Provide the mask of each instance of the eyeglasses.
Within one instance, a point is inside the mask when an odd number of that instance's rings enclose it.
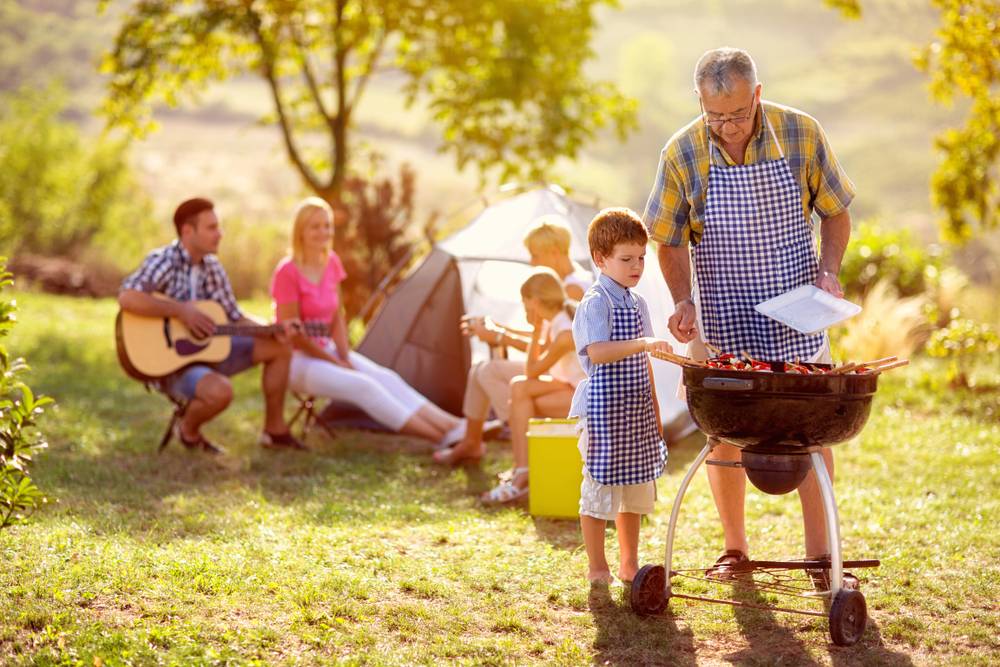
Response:
[[[703,102],[699,101],[701,106],[705,124],[716,130],[721,129],[726,123],[737,124],[745,122],[751,119],[755,112],[755,97],[752,97],[748,111],[744,114],[735,116],[723,117],[710,117],[708,112],[704,110]]]

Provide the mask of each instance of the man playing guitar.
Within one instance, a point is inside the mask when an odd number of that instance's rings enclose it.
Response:
[[[222,229],[212,201],[196,197],[183,202],[176,210],[173,217],[178,239],[169,245],[153,250],[137,270],[123,281],[119,295],[121,309],[145,317],[178,318],[194,334],[201,337],[212,336],[216,323],[190,302],[201,299],[214,301],[221,305],[231,323],[253,325],[261,324],[242,313],[237,304],[227,275],[215,254],[222,237]],[[263,362],[262,387],[265,400],[265,424],[259,440],[263,446],[284,449],[307,449],[290,432],[282,413],[292,350],[287,336],[298,323],[285,322],[282,333],[272,337],[233,336],[229,356],[217,364],[187,366],[161,379],[160,387],[174,397],[189,402],[176,430],[176,435],[186,447],[220,455],[224,450],[202,436],[200,427],[224,410],[232,400],[232,386],[229,377]],[[173,300],[158,298],[152,293],[161,293]]]

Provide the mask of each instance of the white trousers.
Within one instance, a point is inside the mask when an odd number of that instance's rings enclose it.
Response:
[[[398,432],[415,413],[429,401],[405,382],[397,373],[380,365],[353,351],[349,353],[349,360],[355,370],[347,369],[327,361],[309,356],[299,351],[294,351],[289,374],[289,388],[298,393],[324,397],[352,405],[363,410],[373,419],[391,430]],[[336,351],[330,345],[327,350],[336,356]]]

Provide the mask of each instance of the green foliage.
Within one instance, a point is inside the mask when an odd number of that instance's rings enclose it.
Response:
[[[85,141],[76,125],[59,118],[66,106],[66,93],[58,85],[45,88],[25,88],[10,96],[0,111],[0,231],[0,250],[8,253],[29,252],[45,255],[77,256],[98,239],[108,248],[107,257],[114,262],[130,262],[138,250],[137,242],[150,218],[150,203],[135,181],[127,161],[126,144],[121,141],[102,140],[93,142]]]
[[[953,386],[970,387],[969,370],[976,357],[987,358],[1000,352],[1000,337],[989,325],[964,318],[955,318],[945,327],[934,332],[927,343],[926,350],[930,356],[949,359],[950,363],[948,379]]]
[[[842,264],[841,277],[846,293],[855,297],[866,294],[877,281],[883,280],[893,287],[899,296],[906,297],[924,293],[941,272],[943,260],[940,248],[936,246],[928,247],[916,240],[909,229],[888,229],[876,221],[863,221],[853,232]]]
[[[124,15],[115,43],[103,66],[110,77],[104,111],[110,124],[141,133],[150,127],[150,103],[160,100],[173,105],[204,90],[209,83],[248,73],[262,77],[270,88],[274,114],[268,120],[280,126],[290,160],[309,189],[337,204],[353,158],[351,133],[359,119],[353,116],[372,78],[393,72],[411,104],[418,98],[429,107],[442,130],[443,150],[453,154],[459,166],[475,165],[483,176],[495,167],[503,178],[541,178],[562,155],[572,158],[600,129],[612,126],[622,135],[634,126],[635,102],[622,96],[611,83],[590,80],[583,67],[595,55],[588,44],[595,28],[594,10],[614,0],[495,0],[477,3],[464,0],[294,0],[222,3],[209,0],[149,0],[132,3]]]
[[[932,200],[944,215],[940,225],[943,237],[951,242],[966,242],[979,230],[987,230],[1000,225],[1000,99],[997,95],[1000,71],[1000,0],[932,0],[931,4],[940,10],[941,22],[934,41],[919,52],[913,59],[915,67],[931,75],[930,89],[932,95],[939,103],[950,104],[956,96],[969,98],[972,102],[965,127],[947,129],[936,138],[935,145],[944,157],[931,180]],[[853,19],[862,16],[860,0],[824,0],[825,4],[839,10],[845,17]]]
[[[37,418],[43,413],[44,406],[52,403],[52,399],[44,396],[36,398],[29,386],[19,379],[29,369],[23,358],[11,358],[4,345],[0,344],[0,530],[25,521],[44,500],[40,491],[29,476],[28,467],[35,455],[48,445],[35,428]],[[16,303],[12,300],[0,297],[0,338],[8,336],[16,321]],[[0,290],[12,285],[11,275],[4,268],[4,259],[0,257]]]
[[[935,204],[943,210],[942,232],[951,241],[967,241],[978,230],[986,230],[1000,225],[1000,100],[996,92],[1000,81],[1000,0],[932,0],[941,11],[941,25],[937,33],[937,40],[925,48],[915,59],[916,66],[931,75],[931,92],[938,101],[949,104],[958,95],[972,100],[967,123],[963,128],[947,130],[936,139],[936,146],[943,154],[943,161],[932,178],[932,194]]]
[[[823,0],[825,4],[841,12],[844,17],[850,19],[858,19],[861,15],[861,8],[859,0]]]

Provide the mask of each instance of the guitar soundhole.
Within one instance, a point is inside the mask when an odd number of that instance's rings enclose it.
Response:
[[[181,356],[188,356],[196,354],[207,347],[209,343],[198,343],[188,339],[180,339],[175,342],[175,351]]]

